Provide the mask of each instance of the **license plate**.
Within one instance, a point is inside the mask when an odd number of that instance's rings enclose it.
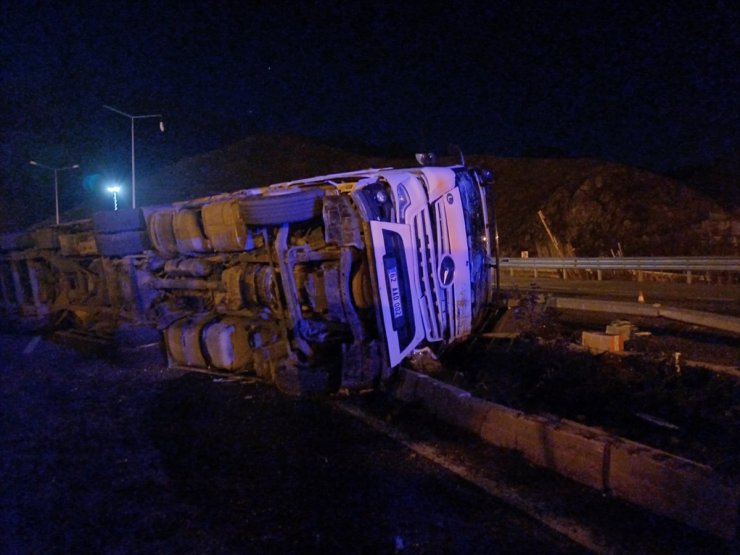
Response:
[[[404,318],[403,307],[401,297],[401,290],[399,282],[397,263],[395,257],[386,257],[384,261],[385,265],[386,273],[388,280],[388,290],[394,329],[400,329],[404,324]]]

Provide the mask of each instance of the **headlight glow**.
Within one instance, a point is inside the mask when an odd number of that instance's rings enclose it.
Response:
[[[404,222],[405,213],[410,204],[409,194],[403,184],[399,184],[396,189],[397,203],[397,214],[399,222]]]

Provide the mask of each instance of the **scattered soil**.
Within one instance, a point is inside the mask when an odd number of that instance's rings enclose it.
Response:
[[[649,330],[649,335],[635,337],[626,342],[626,352],[619,354],[594,354],[578,346],[581,330],[605,331],[597,323],[606,316],[587,313],[562,315],[524,302],[518,309],[517,325],[521,334],[517,339],[480,340],[449,350],[442,358],[444,370],[439,377],[486,399],[530,413],[546,413],[573,420],[713,466],[718,471],[737,478],[740,468],[740,378],[687,364],[685,360],[697,360],[735,366],[740,359],[740,345],[734,335],[703,331],[696,327],[649,319],[635,320],[643,332]]]

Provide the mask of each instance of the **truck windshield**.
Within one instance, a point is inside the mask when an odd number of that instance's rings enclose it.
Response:
[[[490,275],[488,261],[490,255],[485,214],[486,207],[478,185],[469,170],[462,168],[456,171],[456,184],[460,190],[467,234],[469,251],[472,301],[472,322],[474,327],[484,315],[489,296],[490,282]]]

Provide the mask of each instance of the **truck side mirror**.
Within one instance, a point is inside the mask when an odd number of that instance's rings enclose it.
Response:
[[[417,162],[422,166],[426,166],[435,165],[437,162],[437,154],[429,152],[431,153],[417,153],[415,156]]]

